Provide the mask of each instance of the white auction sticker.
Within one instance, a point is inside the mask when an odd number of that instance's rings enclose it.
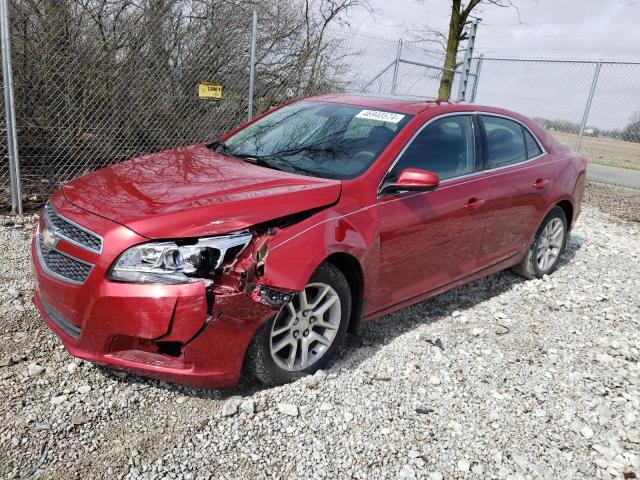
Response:
[[[355,116],[358,118],[394,123],[399,123],[406,115],[394,113],[382,111],[370,110],[362,110]]]

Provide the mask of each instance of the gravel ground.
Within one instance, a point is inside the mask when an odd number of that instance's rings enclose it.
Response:
[[[600,210],[622,219],[640,223],[640,190],[589,181],[585,194],[585,202],[589,205],[593,206]]]
[[[505,271],[367,324],[360,339],[353,339],[327,371],[281,387],[267,389],[248,380],[233,390],[197,390],[117,373],[71,358],[42,324],[30,302],[28,242],[32,225],[0,227],[0,247],[11,254],[0,266],[0,476],[6,478],[273,478],[506,478],[511,479],[640,478],[640,223],[624,223],[587,205],[575,229],[558,272],[542,281],[525,281]]]

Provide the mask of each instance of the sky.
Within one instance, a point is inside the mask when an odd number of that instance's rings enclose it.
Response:
[[[477,33],[474,57],[485,55],[477,91],[476,102],[508,108],[533,117],[567,120],[577,124],[582,121],[598,60],[640,62],[640,0],[512,0],[519,8],[502,8],[485,4],[473,12],[481,19]],[[372,77],[396,58],[398,38],[403,38],[402,57],[419,62],[440,63],[442,48],[432,45],[439,55],[423,52],[407,32],[427,27],[447,33],[451,0],[370,0],[374,12],[361,9],[351,11],[348,18],[351,28],[360,33],[360,37],[375,36],[364,40],[366,54],[360,58],[362,75]],[[607,130],[623,129],[640,107],[640,65],[616,65],[604,63],[600,71],[587,125]],[[399,69],[396,93],[435,96],[440,72],[403,63]],[[394,71],[391,67],[368,90],[389,93]],[[531,62],[511,62],[492,60],[488,58],[587,60],[593,63]]]
[[[478,7],[477,14],[481,19],[477,35],[476,52],[491,56],[593,59],[640,60],[640,0],[512,0],[518,8],[502,8],[489,5]],[[350,15],[350,24],[357,30],[391,38],[406,37],[407,30],[425,27],[447,32],[451,0],[371,0],[373,12],[368,12],[363,9],[355,10]]]

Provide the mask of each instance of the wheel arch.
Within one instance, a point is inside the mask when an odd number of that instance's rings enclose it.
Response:
[[[550,203],[549,207],[544,212],[544,213],[536,224],[534,229],[529,236],[529,240],[524,244],[522,249],[519,254],[514,257],[520,261],[530,247],[535,238],[535,236],[544,221],[552,210],[556,207],[560,207],[567,218],[567,227],[568,233],[570,233],[571,227],[571,222],[574,218],[573,216],[575,212],[572,200],[569,196],[563,196]],[[567,235],[568,240],[569,235]]]
[[[352,306],[348,329],[350,333],[359,334],[364,311],[364,273],[361,265],[359,261],[354,255],[344,252],[336,252],[328,256],[325,261],[332,264],[341,271],[347,280],[350,289],[351,295]]]
[[[553,207],[560,207],[564,212],[567,222],[567,227],[569,231],[572,225],[574,212],[574,208],[572,202],[568,199],[563,199],[556,203]],[[547,214],[548,216],[548,211]]]
[[[563,210],[567,219],[567,226],[569,231],[571,227],[571,222],[573,218],[574,212],[574,206],[572,198],[568,195],[563,195],[550,203],[548,207],[540,218],[533,233],[535,236],[535,234],[549,214],[554,208],[559,207]]]

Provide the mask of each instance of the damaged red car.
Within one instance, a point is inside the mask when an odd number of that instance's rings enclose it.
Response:
[[[357,332],[362,323],[475,279],[508,268],[530,279],[554,272],[579,212],[584,189],[586,161],[529,119],[514,112],[469,104],[429,101],[421,98],[338,95],[307,98],[281,106],[210,143],[178,148],[120,163],[71,181],[53,194],[43,212],[31,246],[36,283],[34,302],[45,321],[72,355],[89,361],[169,381],[205,387],[235,386],[244,368],[266,384],[280,384],[316,371],[331,359],[349,331]]]

